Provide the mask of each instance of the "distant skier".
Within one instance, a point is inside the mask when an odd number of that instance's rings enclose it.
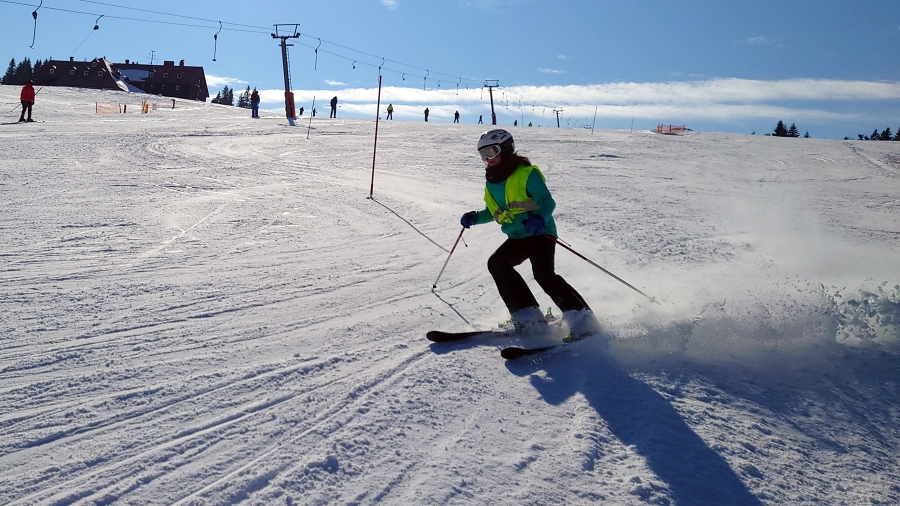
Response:
[[[482,117],[482,115],[479,115],[478,125],[479,124],[483,124]]]
[[[23,88],[20,95],[20,99],[22,108],[22,112],[18,122],[35,122],[32,118],[32,110],[35,99],[36,93],[33,87],[33,81],[29,81]],[[27,119],[25,118],[26,114],[27,110]]]
[[[454,115],[454,123],[459,123],[459,118],[460,116],[458,111],[456,111]]]
[[[388,120],[392,120],[393,107],[392,104],[389,104],[387,108],[387,114],[386,119]]]
[[[250,99],[252,114],[252,118],[259,118],[259,111],[260,97],[258,91],[254,88],[252,93]]]
[[[331,99],[330,103],[331,109],[330,118],[335,118],[336,120],[336,112],[338,100],[336,96]]]
[[[515,268],[526,260],[530,261],[534,278],[560,309],[573,335],[584,333],[593,321],[593,314],[580,294],[555,272],[554,260],[557,231],[552,214],[556,205],[546,184],[546,179],[538,167],[534,166],[528,158],[517,153],[512,135],[504,129],[495,129],[483,133],[477,144],[477,149],[486,166],[485,209],[463,214],[459,222],[464,227],[496,221],[508,238],[488,260],[487,267],[510,314],[513,325],[519,328],[545,323],[545,318],[527,284]]]
[[[424,110],[424,114],[425,122],[428,122],[429,113],[429,109],[427,108]]]

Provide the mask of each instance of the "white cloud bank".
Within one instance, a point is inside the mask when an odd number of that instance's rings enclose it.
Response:
[[[595,109],[605,117],[636,118],[681,118],[694,120],[731,121],[752,118],[772,118],[787,117],[821,121],[858,120],[868,118],[856,105],[886,104],[875,109],[896,112],[900,106],[900,83],[840,80],[800,79],[765,81],[729,78],[699,81],[644,83],[620,82],[591,85],[541,86],[514,86],[495,89],[493,96],[498,114],[520,115],[520,107],[529,111],[543,108],[564,107],[569,117],[593,115]],[[382,89],[382,108],[388,103],[401,104],[418,115],[427,105],[436,117],[456,111],[482,114],[489,105],[488,91],[480,89],[422,89],[387,86]],[[374,111],[378,88],[349,88],[338,90],[295,90],[296,103],[309,103],[313,98],[337,95],[344,111]],[[283,90],[267,90],[262,92],[264,102],[279,104],[283,101]]]
[[[219,76],[207,73],[205,76],[208,88],[214,96],[214,90],[218,91],[218,88],[221,88],[227,85],[234,90],[238,85],[242,88],[246,87],[247,82],[239,79]]]

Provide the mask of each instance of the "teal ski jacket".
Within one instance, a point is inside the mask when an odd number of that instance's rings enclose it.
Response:
[[[555,209],[556,205],[546,184],[544,176],[536,166],[519,166],[516,171],[505,180],[499,183],[486,182],[486,200],[488,192],[502,211],[510,209],[507,199],[507,195],[522,194],[521,189],[506,188],[509,182],[519,180],[514,175],[520,171],[530,171],[525,186],[525,195],[536,203],[537,209],[515,214],[513,220],[507,223],[501,223],[501,229],[511,240],[532,236],[525,231],[523,224],[530,214],[538,215],[544,220],[545,228],[543,232],[557,237],[557,230],[552,214]],[[487,205],[484,209],[477,212],[476,224],[482,224],[495,221],[494,215]]]

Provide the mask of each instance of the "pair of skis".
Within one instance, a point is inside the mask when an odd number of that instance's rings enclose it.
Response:
[[[501,349],[501,357],[507,360],[514,360],[542,353],[570,344],[587,336],[578,338],[566,337],[553,344],[532,348],[528,348],[520,346],[506,346]],[[480,336],[495,336],[499,338],[510,337],[510,333],[499,331],[478,331],[456,332],[431,331],[426,334],[426,338],[433,342],[452,342]]]

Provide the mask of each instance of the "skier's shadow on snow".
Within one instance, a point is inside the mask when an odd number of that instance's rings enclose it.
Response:
[[[595,353],[584,347],[583,352],[591,355],[589,360],[582,359],[575,361],[566,353],[535,360],[524,359],[507,362],[507,369],[519,376],[529,376],[533,386],[548,403],[558,406],[576,393],[581,393],[607,425],[610,431],[622,444],[632,446],[644,458],[651,471],[661,480],[667,484],[676,503],[688,505],[763,505],[761,501],[751,493],[722,456],[712,449],[691,429],[668,401],[647,384],[632,377],[602,352]],[[640,496],[656,494],[651,486],[646,484],[632,492]],[[584,462],[585,470],[593,470],[595,457],[588,457]],[[542,369],[546,375],[535,374]]]

